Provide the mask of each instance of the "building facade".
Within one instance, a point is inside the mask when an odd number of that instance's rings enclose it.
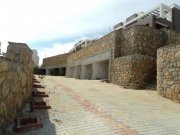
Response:
[[[56,56],[49,58],[44,59],[43,65],[46,65],[46,60],[49,61],[48,66],[51,68],[57,64],[52,61],[52,58],[60,64],[62,64],[64,68],[66,76],[71,78],[86,79],[94,80],[97,79],[105,79],[112,83],[117,84],[126,88],[140,89],[144,89],[148,85],[154,83],[159,83],[157,89],[164,97],[163,91],[166,92],[166,89],[158,90],[163,87],[161,81],[156,81],[158,77],[158,79],[164,74],[164,70],[157,74],[157,57],[159,57],[156,49],[166,47],[170,48],[176,45],[180,45],[180,30],[179,32],[180,25],[177,18],[180,14],[180,10],[177,5],[170,7],[164,5],[161,5],[147,13],[154,13],[161,14],[158,16],[150,15],[146,18],[151,18],[152,20],[144,23],[139,23],[146,14],[136,15],[130,17],[126,19],[126,22],[134,22],[132,23],[123,23],[122,27],[115,27],[114,31],[95,41],[90,43],[89,45],[67,55],[65,54]],[[174,92],[174,88],[176,88],[175,100],[180,103],[180,86],[176,83],[175,83],[172,89],[168,91]],[[180,67],[177,66],[176,73],[172,73],[176,79],[174,82],[180,82],[179,74],[180,76]],[[177,60],[180,60],[180,50],[177,51],[176,61],[171,61],[176,63]],[[46,67],[46,74],[54,75],[52,70],[48,70],[47,66],[43,66]],[[175,70],[171,66],[166,70],[168,71]],[[174,79],[170,79],[170,82],[166,83],[172,83]],[[166,15],[160,12],[165,12],[166,10]],[[166,50],[167,52],[171,52],[171,50]],[[170,18],[162,18],[166,16]],[[63,61],[59,60],[63,57]],[[168,27],[161,27],[166,25]],[[149,22],[149,25],[145,25]],[[155,18],[155,22],[151,21],[154,20]],[[155,23],[155,25],[151,25]]]
[[[164,4],[161,4],[156,7],[146,12],[142,12],[134,14],[131,16],[127,18],[125,22],[121,22],[114,26],[114,28],[115,30],[124,29],[135,26],[136,25],[143,25],[151,27],[158,29],[162,29],[163,28],[172,30],[176,32],[180,33],[180,28],[179,24],[180,20],[180,6],[176,4],[174,4],[170,6],[168,6]]]
[[[67,61],[67,57],[72,53],[65,53],[67,54],[58,55],[51,57],[45,58],[43,59],[43,63],[41,67],[42,71],[43,69],[45,73],[47,75],[62,76],[65,76],[66,72]]]
[[[33,54],[32,55],[32,59],[34,63],[34,67],[38,67],[39,65],[39,58],[37,50],[33,49],[32,50]]]

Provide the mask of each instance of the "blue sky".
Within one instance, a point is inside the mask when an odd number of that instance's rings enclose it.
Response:
[[[2,43],[2,49],[5,53],[7,45],[7,41],[22,42],[26,43],[33,49],[37,49],[38,52],[41,59],[41,64],[43,58],[67,52],[72,48],[75,43],[82,39],[90,38],[91,39],[98,38],[104,35],[113,30],[113,26],[120,22],[125,20],[126,18],[135,13],[142,11],[147,11],[161,3],[168,5],[175,3],[180,5],[180,0],[90,0],[26,0],[0,0],[0,40]]]

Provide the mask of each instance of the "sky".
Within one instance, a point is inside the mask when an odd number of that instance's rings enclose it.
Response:
[[[2,51],[5,52],[9,41],[27,43],[31,49],[36,49],[40,58],[40,66],[43,58],[65,53],[69,51],[79,40],[86,39],[97,39],[105,35],[113,30],[113,26],[120,22],[125,21],[125,19],[135,13],[143,11],[147,11],[151,9],[161,3],[168,5],[175,3],[180,5],[180,0],[0,0],[0,40],[2,44],[1,47]]]

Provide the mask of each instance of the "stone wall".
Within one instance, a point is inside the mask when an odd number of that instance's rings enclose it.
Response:
[[[127,29],[123,31],[119,31],[116,37],[116,42],[114,52],[116,53],[114,54],[115,58],[118,57],[124,56],[137,54],[153,56],[154,57],[156,56],[156,52],[157,48],[161,47],[165,45],[168,39],[168,36],[166,32],[148,27],[142,26],[134,26],[134,27]]]
[[[112,70],[111,75],[112,83],[114,83],[123,86],[127,88],[132,88],[136,89],[143,88],[149,83],[152,83],[156,81],[156,49],[160,47],[166,45],[168,40],[168,36],[166,32],[161,30],[159,30],[144,26],[134,26],[134,27],[127,29],[123,31],[119,31],[116,37],[116,40],[114,49],[114,53],[112,61]]]
[[[113,33],[110,33],[99,39],[93,42],[89,45],[79,51],[76,52],[71,54],[67,59],[67,63],[69,64],[82,58],[84,58],[92,56],[104,51],[105,51],[112,48],[115,42],[115,32],[111,32]]]
[[[174,46],[170,46],[159,48],[157,52],[157,90],[159,94],[165,97],[172,99],[172,100],[180,103],[180,45],[176,45]]]
[[[167,36],[167,40],[166,45],[175,45],[180,44],[180,34],[177,33],[173,31],[169,30],[167,32],[166,30]]]
[[[134,27],[121,31],[117,31],[116,34],[115,46],[114,46],[112,62],[112,70],[111,75],[112,83],[118,84],[125,87],[132,88],[143,88],[149,83],[157,82],[156,81],[156,57],[157,49],[164,46],[171,46],[174,44],[180,44],[180,35],[172,31],[168,30],[159,30],[152,28],[144,26],[134,26]]]
[[[67,57],[72,53],[66,53],[64,54],[58,55],[50,57],[48,57],[43,59],[43,63],[42,67],[44,67],[49,66],[62,64],[67,63]]]
[[[112,64],[112,76],[111,81],[116,84],[120,85],[126,88],[132,88],[136,89],[143,88],[149,83],[152,83],[152,81],[155,81],[156,71],[155,58],[147,55],[142,55],[137,54],[133,55],[124,56],[114,59],[114,60]]]
[[[26,102],[31,99],[32,87],[33,68],[32,57],[32,53],[28,46],[26,44],[9,42],[9,45],[7,49],[7,58],[3,57],[0,57],[0,132],[2,131],[5,126],[15,118],[17,114],[17,112],[24,104]]]

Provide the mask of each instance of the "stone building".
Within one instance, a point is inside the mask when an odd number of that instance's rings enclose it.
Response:
[[[142,13],[141,15],[133,16],[126,19],[126,23],[123,23],[120,28],[116,26],[113,32],[109,33],[103,37],[91,43],[87,46],[69,54],[64,57],[65,54],[56,56],[49,58],[44,59],[43,65],[47,65],[45,61],[49,61],[48,66],[52,67],[58,64],[63,64],[66,71],[66,76],[69,77],[81,79],[106,79],[110,82],[120,85],[126,88],[140,89],[144,88],[149,84],[156,83],[156,77],[161,81],[157,81],[157,89],[161,95],[167,92],[165,88],[169,88],[169,85],[164,86],[162,82],[163,76],[156,69],[161,67],[157,67],[156,60],[161,56],[157,56],[157,49],[167,46],[170,48],[176,45],[180,44],[180,24],[179,26],[178,21],[180,14],[180,9],[178,5],[168,6],[161,4],[161,5],[146,13]],[[180,88],[176,85],[172,87],[177,89],[175,95],[176,101],[180,101]],[[180,74],[179,67],[172,74],[176,78],[176,82],[180,81],[180,77],[176,77]],[[145,16],[148,17],[150,16],[156,19],[154,19],[149,21],[145,19],[143,23],[140,23]],[[172,61],[170,65],[180,59],[179,55],[176,61]],[[46,69],[46,74],[50,74],[47,67]],[[179,50],[177,46],[177,52],[179,53]],[[61,62],[61,58],[65,59]],[[174,81],[172,78],[170,82]],[[169,70],[175,70],[173,69],[166,69]],[[56,60],[56,63],[52,62]],[[53,70],[51,74],[53,74]]]

